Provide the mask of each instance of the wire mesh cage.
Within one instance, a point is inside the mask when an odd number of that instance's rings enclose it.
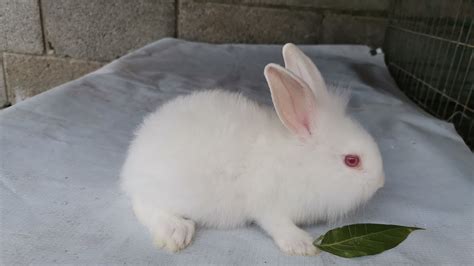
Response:
[[[474,64],[473,60],[474,42],[474,0],[423,0],[419,1],[407,0],[392,0],[389,15],[389,20],[384,47],[388,68],[401,89],[420,106],[435,116],[453,123],[458,131],[470,148],[474,151]]]

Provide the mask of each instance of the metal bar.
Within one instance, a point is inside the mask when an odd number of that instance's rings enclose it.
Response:
[[[389,63],[391,66],[396,68],[402,72],[404,72],[406,75],[411,77],[419,82],[423,83],[426,86],[432,90],[435,91],[447,99],[448,99],[453,102],[455,102],[457,101],[453,98],[447,95],[443,92],[434,87],[426,82],[424,80],[420,79],[408,71],[406,70],[394,63]],[[469,108],[471,107],[466,106],[466,110],[468,110],[472,112],[474,112],[474,109]]]
[[[423,59],[422,55],[418,51],[414,51],[412,50],[415,54],[410,57],[413,59],[413,67],[411,71],[409,71],[415,75],[418,73],[420,68],[423,64]],[[419,15],[416,19],[414,19],[413,25],[413,29],[416,31],[421,31],[422,27],[422,23],[419,22],[423,21]],[[417,98],[418,86],[421,83],[414,83],[412,86],[413,79],[409,79],[408,87],[412,87],[414,89],[413,90],[412,94],[414,98]],[[417,38],[413,38],[412,41],[412,47],[416,45],[418,41]]]
[[[456,44],[455,42],[454,54],[451,59],[451,60],[444,85],[442,91],[447,95],[445,92],[451,73],[451,72],[459,45],[460,38],[462,35],[462,28],[459,35],[457,38],[458,42]],[[440,102],[437,106],[436,113],[437,114],[443,118],[446,118],[446,114],[440,113],[442,104],[446,98],[442,99],[441,97]],[[463,0],[459,0],[459,5],[457,9],[455,21],[458,21],[462,8]],[[455,38],[456,34],[456,23],[454,23],[452,27],[450,40]],[[441,91],[441,89],[438,84],[437,88]],[[448,48],[446,53],[450,53]],[[446,107],[449,103],[450,102],[446,102]]]
[[[474,90],[474,85],[472,84],[471,83],[471,87],[468,94],[465,105],[463,105],[464,109],[463,107],[463,113],[467,113],[465,112],[471,108],[468,108],[468,103],[472,95],[472,93]],[[471,59],[469,64],[471,63],[473,56],[472,58],[472,54],[471,53],[471,58],[469,59]],[[471,117],[472,121],[473,124],[474,122],[474,117]],[[462,117],[460,122],[461,124],[462,122]]]
[[[469,48],[474,48],[474,45],[466,43],[463,43],[456,41],[448,39],[442,37],[434,36],[424,33],[418,32],[400,27],[392,25],[388,25],[388,27],[389,27],[405,32],[417,35],[423,36],[429,38],[438,40],[446,42],[460,45],[465,46]]]
[[[434,48],[436,43],[438,43],[436,41],[432,41],[427,44],[428,46],[426,54],[428,55],[425,64],[423,64],[421,69],[419,70],[420,72],[420,76],[426,79],[428,66],[431,65],[431,59],[433,59]],[[441,19],[436,19],[431,17],[433,16],[429,16],[429,21],[428,21],[430,26],[428,31],[426,32],[431,35],[435,34],[435,32],[438,33],[439,28],[436,27],[437,23],[435,23]],[[430,90],[426,89],[422,83],[418,83],[418,84],[415,89],[416,98],[420,99],[420,102],[423,98],[423,94],[425,90],[428,91]]]
[[[446,63],[449,51],[449,46],[452,44],[444,42],[440,41],[443,48],[445,44],[446,46],[444,50],[442,63],[440,60],[440,64],[439,68],[443,68]],[[434,113],[434,107],[437,103],[438,106],[441,104],[441,98],[439,103],[436,102],[436,94],[434,94],[434,95],[430,100],[429,104],[428,104],[433,110]],[[447,35],[446,31],[448,24],[448,20],[449,19],[445,18],[446,23],[443,27],[441,33],[445,35]],[[435,75],[438,77],[436,81],[436,85],[432,87],[436,87],[437,88],[440,84],[443,76],[441,75]]]
[[[472,50],[471,51],[471,56],[470,56],[468,65],[466,69],[466,72],[463,79],[461,76],[460,79],[462,78],[462,82],[460,86],[460,88],[458,88],[457,98],[457,102],[460,102],[461,100],[460,98],[462,94],[462,90],[464,89],[464,84],[466,83],[468,74],[470,73],[470,68],[473,57]],[[464,51],[467,49],[463,48],[463,54],[462,52],[461,58],[458,63],[458,67],[455,80],[456,80],[457,76],[459,73],[460,66],[463,61]],[[474,23],[472,21],[471,23],[465,38],[466,42],[469,39],[471,32],[472,27]],[[468,95],[466,103],[464,107],[467,105],[469,101],[470,95],[472,91],[472,85]],[[454,110],[458,109],[458,104],[456,103]],[[453,87],[452,85],[451,92],[454,88],[454,84],[457,82],[453,82]],[[461,116],[460,125],[462,122],[463,116]],[[464,113],[466,109],[464,108]],[[445,111],[446,113],[446,108]]]
[[[427,82],[429,83],[433,83],[436,76],[434,72],[437,68],[438,64],[440,61],[440,53],[442,49],[444,43],[441,41],[437,40],[433,40],[432,43],[439,43],[438,50],[436,54],[435,59],[436,60],[431,72],[431,76],[430,74],[431,80]],[[443,28],[441,26],[442,20],[443,19],[439,18],[439,22],[436,34],[440,34]],[[427,92],[424,98],[424,105],[426,106],[428,103],[428,99],[430,99],[429,94],[430,90],[427,90]],[[433,96],[434,98],[434,94],[433,92]]]

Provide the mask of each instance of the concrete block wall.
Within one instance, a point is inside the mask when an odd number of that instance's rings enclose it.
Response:
[[[217,43],[237,42],[242,43],[353,43],[380,46],[383,41],[389,0],[132,0],[0,0],[0,105],[14,104],[27,98],[95,70],[104,64],[146,44],[164,37],[175,37],[190,40]]]

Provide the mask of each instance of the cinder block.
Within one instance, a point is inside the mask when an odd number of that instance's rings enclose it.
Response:
[[[353,10],[376,11],[383,11],[387,10],[389,6],[390,0],[192,0],[198,2],[208,2],[234,4],[238,4],[264,6],[275,6],[298,7],[310,7],[314,8],[335,9]]]
[[[69,81],[80,77],[102,66],[102,63],[71,59],[58,58],[47,56],[38,56],[14,54],[5,52],[4,57],[5,77],[9,101],[13,104]]]
[[[79,58],[106,61],[114,59],[148,43],[163,37],[173,37],[175,33],[175,0],[89,0],[85,1],[77,0],[42,0],[43,17],[48,53]]]
[[[366,44],[374,46],[382,46],[387,22],[386,19],[367,17],[356,17],[345,15],[327,15],[323,21],[323,27],[322,42],[326,43],[347,44]]]
[[[8,99],[7,99],[5,83],[4,79],[3,70],[3,64],[1,54],[0,56],[0,109],[8,103]]]
[[[178,24],[178,37],[190,40],[217,43],[282,43],[291,41],[297,43],[314,43],[318,41],[319,33],[321,26],[322,16],[310,11],[275,8],[252,6],[244,6],[207,2],[188,0],[181,0],[180,5]]]
[[[43,53],[43,41],[38,1],[36,0],[0,0],[0,51],[8,51],[21,53],[38,54]]]

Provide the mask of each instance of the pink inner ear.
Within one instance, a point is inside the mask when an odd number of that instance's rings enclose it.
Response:
[[[305,90],[306,90],[304,85],[300,83],[296,80],[292,80],[291,84],[285,84],[290,91],[289,95],[291,99],[293,111],[296,116],[298,126],[299,135],[310,136],[311,134],[310,117],[314,108],[311,103],[310,98],[314,97],[311,93],[308,95]],[[300,132],[303,130],[305,132]]]
[[[278,115],[283,124],[294,134],[304,139],[308,137],[312,134],[311,129],[311,121],[315,108],[315,99],[313,94],[306,83],[282,67],[275,65],[269,65],[265,70],[265,75],[272,93],[272,98]]]

